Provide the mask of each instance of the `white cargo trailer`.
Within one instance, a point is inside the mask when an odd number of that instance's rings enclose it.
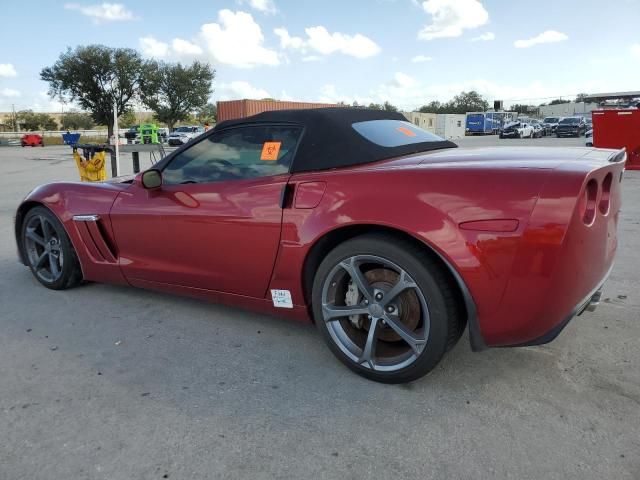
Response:
[[[465,135],[465,128],[466,114],[436,114],[436,123],[435,134],[446,139],[452,139],[463,138]]]

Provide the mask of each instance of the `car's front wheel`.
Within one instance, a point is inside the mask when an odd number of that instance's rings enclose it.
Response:
[[[316,272],[312,294],[314,318],[321,334],[334,354],[353,371],[372,380],[388,383],[403,383],[422,377],[436,366],[444,354],[460,337],[464,324],[454,288],[440,266],[424,250],[410,242],[383,235],[359,236],[340,245],[327,255]]]
[[[26,261],[36,279],[47,288],[58,290],[74,287],[82,281],[82,273],[76,254],[63,226],[53,213],[43,207],[35,207],[26,213],[22,226],[22,250]]]

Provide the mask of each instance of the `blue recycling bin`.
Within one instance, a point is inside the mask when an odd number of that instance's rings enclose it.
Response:
[[[62,134],[62,136],[64,144],[72,146],[76,145],[80,142],[79,141],[81,134],[79,133],[64,133],[66,134]]]

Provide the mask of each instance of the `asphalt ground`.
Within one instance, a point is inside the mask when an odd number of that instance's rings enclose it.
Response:
[[[409,385],[385,386],[358,377],[341,365],[323,344],[313,327],[217,305],[135,289],[93,284],[62,292],[45,290],[16,259],[13,226],[14,209],[32,188],[47,181],[78,179],[68,147],[24,148],[0,147],[0,479],[229,479],[233,478],[396,479],[640,479],[640,297],[638,290],[640,259],[640,172],[625,172],[618,258],[597,312],[576,318],[555,341],[547,346],[470,352],[466,335],[430,375]],[[459,140],[460,145],[583,145],[584,139],[499,140],[492,136]],[[130,158],[123,158],[123,172],[130,172]]]

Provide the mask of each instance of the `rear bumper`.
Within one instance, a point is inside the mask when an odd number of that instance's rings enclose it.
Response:
[[[599,287],[588,295],[579,303],[575,307],[563,320],[551,329],[542,335],[532,340],[520,344],[510,345],[506,347],[518,347],[543,345],[551,342],[556,339],[573,318],[583,315],[584,311],[591,312],[595,311],[600,302],[603,286],[611,272],[613,265],[603,279]]]

